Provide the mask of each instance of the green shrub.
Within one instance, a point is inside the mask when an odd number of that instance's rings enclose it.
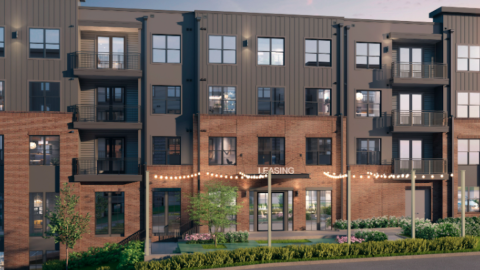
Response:
[[[117,267],[119,269],[134,269],[134,266],[136,263],[144,261],[144,242],[140,241],[132,241],[125,245],[123,250],[120,253],[120,258],[119,263]]]
[[[397,217],[391,216],[383,216],[381,217],[374,217],[370,219],[362,219],[352,220],[351,227],[352,229],[365,228],[379,228],[394,227],[398,227],[399,225],[399,220]],[[336,220],[336,221],[333,225],[334,229],[344,230],[348,229],[347,228],[347,221],[345,220]]]
[[[111,269],[110,266],[99,266],[101,267],[97,267],[96,270],[110,270]]]
[[[363,231],[358,231],[355,233],[355,237],[358,238],[364,239],[366,242],[373,241],[383,241],[388,240],[388,236],[383,232],[378,231],[366,230],[361,230]]]
[[[417,253],[421,253],[431,251],[443,251],[471,249],[476,247],[479,239],[468,236],[464,238],[458,237],[446,237],[433,240],[417,239],[407,239],[394,241],[370,242],[365,242],[353,245],[343,244],[327,244],[323,243],[314,245],[295,245],[283,247],[271,247],[242,248],[231,251],[217,251],[205,253],[184,254],[160,261],[139,262],[135,266],[135,270],[176,270],[199,267],[215,267],[234,264],[234,263],[257,262],[267,262],[273,260],[285,260],[300,259],[321,258],[325,259],[338,257],[363,255],[368,256],[388,254]]]
[[[480,236],[480,217],[466,217],[465,220],[466,226],[465,224],[466,235],[479,236]],[[455,218],[449,217],[444,219],[440,219],[437,221],[439,224],[444,223],[454,223],[460,225],[461,225],[461,218]]]
[[[65,260],[50,260],[43,264],[42,270],[63,270],[66,268],[66,264]]]

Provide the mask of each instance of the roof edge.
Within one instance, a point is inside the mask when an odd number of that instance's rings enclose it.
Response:
[[[429,13],[429,18],[434,18],[443,14],[448,13],[453,14],[476,15],[480,15],[480,8],[472,8],[458,7],[454,7],[442,6]]]

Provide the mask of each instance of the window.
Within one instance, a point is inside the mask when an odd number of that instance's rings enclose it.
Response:
[[[214,86],[209,88],[209,114],[236,114],[236,87],[222,87]]]
[[[4,28],[2,27],[0,27],[0,57],[4,57],[5,49],[5,43]]]
[[[4,153],[3,146],[4,148],[3,143],[3,135],[0,135],[0,166],[3,166],[4,162]]]
[[[43,259],[43,251],[39,250],[40,251],[30,251],[29,254],[29,268],[30,270],[35,269],[42,269]]]
[[[60,83],[42,82],[30,82],[30,111],[60,111]]]
[[[218,137],[213,138],[209,138],[209,165],[236,165],[236,138]]]
[[[285,138],[259,138],[258,143],[258,165],[285,165]]]
[[[331,40],[321,40],[307,39],[305,42],[305,66],[331,66]]]
[[[480,187],[476,186],[474,187],[465,187],[465,211],[468,212],[479,212],[480,210],[479,206],[480,194]],[[461,192],[462,188],[458,186],[458,212],[461,212]]]
[[[458,45],[457,58],[457,70],[460,71],[480,71],[480,46],[472,46],[460,45],[459,47]]]
[[[381,95],[380,91],[357,91],[355,96],[356,102],[356,116],[365,117],[380,117],[380,111]]]
[[[284,90],[284,88],[258,88],[258,114],[271,115],[284,115],[285,113]]]
[[[331,200],[331,190],[306,190],[306,231],[325,230],[331,230],[331,217],[332,213]]]
[[[152,104],[153,114],[181,114],[181,86],[153,86],[153,92]]]
[[[306,89],[306,94],[305,115],[330,115],[330,89]]]
[[[2,193],[0,193],[0,235],[4,236],[4,194]],[[1,262],[1,257],[0,260]],[[0,265],[1,267],[1,263]]]
[[[236,64],[236,36],[215,36],[211,35],[209,38],[209,63]]]
[[[180,151],[181,147],[181,141],[180,137],[153,137],[153,157],[152,164],[157,165],[181,165],[181,155]]]
[[[5,109],[5,97],[4,82],[2,81],[0,81],[0,111],[4,111]]]
[[[332,140],[324,138],[306,138],[306,165],[331,165],[332,161],[331,158],[332,152]]]
[[[169,188],[165,189],[154,189],[152,199],[153,204],[152,211],[153,212],[152,219],[152,231],[154,235],[167,235],[168,233],[173,234],[180,232],[181,210],[181,189]],[[165,227],[168,225],[167,229]]]
[[[48,226],[49,220],[45,216],[45,206],[47,211],[53,211],[58,193],[49,192],[45,193],[46,194],[39,192],[35,193],[30,193],[29,205],[30,219],[29,217],[30,237],[42,237],[45,232],[50,230]]]
[[[464,92],[460,92],[459,94],[458,92],[457,105],[457,117],[462,118],[479,118],[480,116],[480,93]]]
[[[109,236],[118,235],[124,235],[124,227],[125,221],[124,216],[125,212],[124,197],[124,192],[95,192],[95,235],[105,235]]]
[[[461,165],[479,165],[480,163],[480,140],[478,139],[459,139],[458,142],[458,164]]]
[[[60,143],[59,136],[30,136],[30,142],[29,146],[30,152],[30,165],[52,165],[56,166],[60,165],[59,154]]]
[[[356,42],[356,68],[362,68],[379,69],[381,64],[380,54],[381,48],[381,43],[366,43]]]
[[[357,139],[357,164],[379,165],[381,164],[380,145],[380,139]]]
[[[153,35],[153,63],[181,63],[181,37],[178,35]]]
[[[60,58],[60,29],[45,29],[31,28],[30,31],[30,58]]]
[[[277,65],[284,66],[284,38],[258,38],[258,65]]]

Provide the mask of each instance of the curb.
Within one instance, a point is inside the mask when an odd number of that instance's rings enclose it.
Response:
[[[339,264],[337,263],[354,263],[363,262],[384,261],[403,260],[414,259],[424,259],[431,258],[452,257],[475,256],[480,256],[480,252],[462,252],[458,253],[450,253],[436,254],[414,255],[397,256],[383,257],[363,258],[341,259],[328,260],[308,261],[287,262],[283,263],[270,263],[258,264],[242,266],[236,266],[221,268],[214,268],[217,270],[225,270],[232,269],[236,270],[251,269],[263,268],[274,267],[285,267],[289,266],[294,267],[310,265]]]

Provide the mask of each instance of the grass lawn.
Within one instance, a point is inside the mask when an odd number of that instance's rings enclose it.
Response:
[[[111,270],[115,270],[118,264],[118,262],[113,262],[115,263],[105,264],[107,265],[95,266],[91,266],[77,269],[80,270],[95,270],[100,267],[103,266],[109,266]]]
[[[308,243],[312,242],[306,239],[287,239],[285,240],[272,240],[272,244],[278,243],[282,244],[283,243]],[[268,242],[268,240],[256,240],[257,243],[262,244],[267,244]]]
[[[217,246],[216,248],[214,244],[205,244],[201,246],[205,249],[226,249],[227,247],[225,245],[221,244],[217,244]]]

